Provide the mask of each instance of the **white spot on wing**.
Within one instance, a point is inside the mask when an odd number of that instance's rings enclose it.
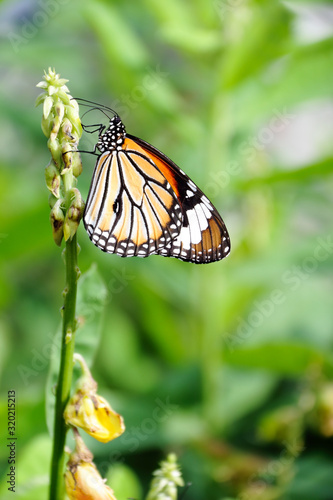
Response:
[[[197,216],[195,209],[187,210],[187,214],[190,226],[190,230],[191,240],[192,244],[198,244],[201,240],[201,232]]]
[[[185,250],[189,250],[190,249],[191,241],[191,236],[189,226],[185,227],[183,227],[180,233],[179,238],[182,243],[183,247]]]
[[[204,231],[208,226],[208,222],[203,209],[202,207],[205,205],[201,204],[197,204],[195,207],[199,222],[199,224],[201,231]]]
[[[211,212],[204,203],[201,203],[200,205],[205,215],[208,219],[212,217],[212,213]]]
[[[202,196],[201,201],[203,201],[208,208],[212,210],[213,208],[210,202],[206,196]]]

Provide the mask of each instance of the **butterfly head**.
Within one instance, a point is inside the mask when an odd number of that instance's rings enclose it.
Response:
[[[110,121],[109,127],[100,135],[97,145],[97,147],[102,153],[106,151],[110,151],[121,150],[124,141],[126,136],[126,131],[124,126],[121,120],[117,114]]]

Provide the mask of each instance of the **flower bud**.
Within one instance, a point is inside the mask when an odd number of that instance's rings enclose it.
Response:
[[[67,92],[68,90],[66,86],[65,86],[67,90],[66,90],[63,88],[58,90],[57,93],[58,97],[63,101],[63,103],[67,105],[70,104],[71,94],[70,96]]]
[[[61,177],[57,168],[53,160],[51,160],[45,170],[45,178],[47,187],[56,198],[59,198],[59,193]]]
[[[62,132],[66,139],[71,141],[73,140],[72,131],[72,124],[70,120],[67,117],[63,119],[62,126]]]
[[[73,154],[72,161],[72,171],[74,176],[77,177],[81,174],[83,169],[80,155],[77,151]]]
[[[43,132],[46,137],[49,137],[52,127],[52,116],[49,116],[46,120],[43,116],[42,118],[41,127]]]
[[[70,143],[66,142],[63,144],[62,151],[62,155],[65,166],[65,167],[62,172],[69,171],[72,167],[72,153],[73,151],[71,146]]]
[[[65,111],[65,107],[63,103],[64,102],[58,101],[55,106],[55,111],[57,116],[59,117],[60,121],[61,123],[64,117]]]
[[[48,118],[53,105],[53,101],[52,97],[48,96],[44,99],[43,108],[43,116],[46,120]]]
[[[38,83],[37,87],[44,89],[44,93],[37,96],[36,105],[43,104],[42,131],[48,138],[48,147],[51,153],[52,159],[45,172],[46,184],[52,195],[49,199],[51,209],[51,221],[53,229],[53,236],[56,243],[60,246],[63,235],[66,241],[73,237],[76,232],[84,210],[84,203],[80,194],[76,188],[77,178],[83,170],[79,154],[72,155],[76,150],[79,139],[82,133],[78,104],[71,96],[65,83],[69,80],[60,78],[57,73],[49,67],[48,72],[44,72],[44,81]],[[62,193],[65,199],[63,207],[65,214],[54,199],[59,198]]]
[[[73,99],[72,99],[70,104],[66,108],[66,115],[67,117],[70,121],[74,128],[73,133],[75,132],[77,136],[77,140],[81,137],[82,133],[82,128],[81,121],[79,115],[79,110],[77,102]]]
[[[86,432],[97,440],[104,443],[111,441],[121,435],[125,429],[123,418],[113,410],[107,401],[96,393],[97,389],[97,384],[91,375],[83,359],[84,358],[80,358],[80,363],[84,371],[84,375],[78,380],[76,390],[65,409],[64,416],[66,423],[76,427],[80,427]]]
[[[39,82],[36,86],[36,87],[44,89],[47,89],[48,85],[47,81],[43,81]],[[44,96],[46,94],[42,93],[44,94],[39,94],[42,95]],[[36,106],[38,105],[37,103]],[[45,74],[45,71],[44,72]]]
[[[63,229],[65,216],[61,208],[61,204],[65,201],[63,199],[59,199],[55,204],[52,209],[50,215],[50,219],[52,227],[53,238],[55,242],[58,246],[60,246],[62,241],[63,235]]]
[[[73,237],[77,230],[78,226],[83,214],[84,208],[84,203],[82,199],[80,191],[76,188],[72,188],[69,192],[69,195],[71,200],[69,208],[67,210],[64,225],[64,233],[65,241]]]
[[[57,198],[51,193],[50,192],[48,201],[49,203],[49,207],[52,209],[58,200],[58,198]]]
[[[48,147],[51,153],[53,159],[58,169],[61,169],[62,163],[62,156],[61,147],[58,140],[57,139],[50,136],[49,140],[48,141]]]
[[[44,91],[43,93],[39,94],[36,99],[35,104],[36,108],[39,105],[43,102],[44,102],[46,96]]]
[[[54,108],[55,112],[55,117],[52,124],[52,129],[50,134],[50,138],[51,140],[55,140],[57,138],[63,119],[65,111],[65,109],[64,104],[60,101],[59,101],[55,104]]]
[[[52,124],[52,130],[51,128],[50,138],[51,140],[55,140],[57,138],[60,128],[61,122],[59,117],[57,116],[56,115]]]
[[[147,497],[147,500],[155,500],[164,499],[177,500],[177,486],[184,486],[184,482],[181,475],[177,462],[177,458],[175,454],[169,454],[166,460],[162,461],[160,464],[160,469],[154,471],[153,475],[155,476],[151,482],[150,490]]]
[[[67,464],[65,475],[65,482],[66,492],[70,500],[116,500],[112,489],[105,484],[105,480],[101,477],[95,465],[92,461],[93,456],[86,447],[82,439],[76,430],[75,436],[76,442],[76,449],[70,456],[70,458]]]
[[[48,92],[50,96],[54,95],[57,91],[57,87],[53,85],[49,85],[48,90]]]
[[[63,159],[65,164],[65,168],[67,169],[71,169],[72,173],[75,177],[78,177],[82,172],[82,165],[81,158],[79,152],[76,151],[72,149],[70,144],[66,142],[63,146],[62,151]]]

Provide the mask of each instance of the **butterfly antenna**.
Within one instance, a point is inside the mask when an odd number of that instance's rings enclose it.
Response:
[[[76,100],[84,106],[95,106],[94,110],[95,109],[100,109],[102,108],[111,112],[115,115],[118,116],[118,113],[114,110],[111,108],[102,104],[97,103],[93,101],[87,100],[86,99],[73,97],[72,99]]]
[[[91,107],[90,109],[85,112],[84,113],[81,118],[83,119],[84,116],[88,113],[92,111],[97,110],[101,112],[110,120],[111,120],[110,116],[108,115],[107,114],[104,110],[96,106],[95,107]],[[118,116],[117,114],[116,116]]]

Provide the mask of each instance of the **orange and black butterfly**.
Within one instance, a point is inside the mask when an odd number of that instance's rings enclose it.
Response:
[[[170,159],[156,148],[143,140],[128,134],[119,116],[109,108],[101,106],[100,110],[106,115],[106,110],[114,114],[107,126],[98,126],[99,138],[95,148],[100,152],[96,163],[83,217],[84,225],[92,242],[103,251],[116,254],[122,257],[147,257],[155,254],[168,257],[172,257],[199,264],[217,261],[227,256],[230,250],[230,241],[227,229],[219,213],[203,193],[185,173]]]

